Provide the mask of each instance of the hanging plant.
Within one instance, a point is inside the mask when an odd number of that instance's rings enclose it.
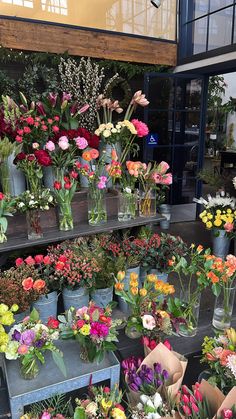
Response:
[[[129,84],[125,79],[121,77],[118,77],[112,81],[106,91],[106,96],[112,100],[114,100],[113,101],[117,99],[113,93],[115,89],[120,89],[118,90],[122,92],[123,99],[119,99],[119,106],[124,109],[128,106],[132,97],[132,92],[131,88]]]

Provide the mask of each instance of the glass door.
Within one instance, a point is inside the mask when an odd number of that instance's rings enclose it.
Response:
[[[194,211],[192,218],[195,219],[195,207],[193,204],[193,198],[201,194],[201,183],[197,177],[198,171],[202,168],[204,149],[204,141],[207,89],[207,79],[198,75],[148,73],[145,76],[145,92],[150,104],[145,110],[145,122],[149,125],[150,133],[156,141],[152,142],[148,137],[143,150],[144,161],[148,161],[153,160],[159,162],[163,160],[169,163],[173,176],[173,183],[169,195],[169,204],[176,205],[184,204],[186,209],[186,205],[191,205]]]

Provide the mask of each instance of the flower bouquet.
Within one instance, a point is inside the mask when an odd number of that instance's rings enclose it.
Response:
[[[13,304],[10,308],[5,304],[1,303],[0,306],[0,352],[4,352],[5,349],[9,339],[8,335],[5,330],[3,326],[10,326],[15,322],[14,315],[14,314],[18,309],[19,308],[17,304]]]
[[[172,400],[165,401],[157,391],[154,395],[150,396],[143,394],[140,396],[140,400],[136,407],[131,410],[131,419],[143,419],[148,418],[156,419],[163,418],[170,419],[172,418],[179,419],[179,416],[177,416],[177,412],[174,411],[175,404]]]
[[[27,190],[21,194],[16,198],[15,204],[16,210],[22,213],[25,213],[26,215],[27,228],[28,238],[30,240],[38,239],[43,237],[43,233],[40,220],[40,211],[45,211],[49,210],[50,206],[54,204],[53,196],[50,189],[39,189],[34,192]]]
[[[76,191],[77,185],[77,180],[78,174],[74,171],[70,171],[69,175],[65,176],[59,180],[55,180],[54,185],[54,198],[58,205],[59,230],[64,231],[72,230],[74,226],[73,219],[71,204],[73,198]]]
[[[65,316],[59,316],[60,324],[59,328],[61,338],[64,339],[75,338],[80,344],[80,357],[85,362],[95,362],[100,363],[103,359],[106,351],[112,351],[116,349],[116,345],[112,342],[118,342],[116,327],[121,323],[119,320],[113,321],[111,317],[111,308],[108,306],[105,310],[92,303],[90,303],[88,307],[84,307],[77,310],[72,307],[66,312]]]
[[[7,238],[6,234],[8,226],[8,222],[7,217],[12,215],[14,213],[15,209],[15,199],[8,195],[4,195],[1,191],[0,194],[0,244],[5,242],[6,240],[7,242]]]
[[[75,401],[77,406],[76,406],[74,414],[74,419],[79,419],[86,418],[91,419],[95,417],[101,419],[106,418],[121,419],[125,419],[126,415],[123,406],[121,405],[122,399],[122,393],[116,386],[113,390],[108,387],[100,387],[90,386],[87,398],[82,400],[77,398]]]
[[[213,385],[217,385],[219,388],[225,394],[234,386],[236,386],[236,333],[235,329],[231,328],[225,330],[224,334],[218,334],[213,337],[205,336],[202,346],[202,361],[208,365],[210,369],[211,375],[208,381]]]
[[[163,333],[168,334],[172,334],[172,325],[170,316],[167,311],[163,309],[164,297],[175,292],[174,287],[157,279],[157,276],[151,274],[147,276],[142,287],[139,289],[138,279],[138,275],[134,272],[130,274],[130,281],[128,289],[126,291],[123,283],[124,273],[120,272],[116,276],[115,290],[116,294],[126,301],[130,308],[131,314],[127,321],[126,334],[130,337],[138,337],[142,335],[152,335],[153,338],[159,336]]]
[[[19,359],[20,363],[20,370],[21,374],[24,379],[33,379],[38,375],[39,371],[38,362],[45,364],[45,359],[44,355],[45,351],[51,351],[53,359],[56,364],[60,369],[64,376],[66,376],[66,371],[63,359],[63,354],[57,348],[53,342],[59,338],[59,334],[56,330],[51,330],[40,322],[38,314],[36,310],[33,310],[30,315],[17,325],[12,327],[8,335],[9,339],[4,350],[5,355],[7,360],[14,360]]]
[[[30,410],[19,419],[68,419],[72,416],[70,415],[71,411],[71,403],[70,399],[66,401],[66,395],[62,394],[63,395],[56,395],[46,400],[34,403],[35,404],[30,405]]]

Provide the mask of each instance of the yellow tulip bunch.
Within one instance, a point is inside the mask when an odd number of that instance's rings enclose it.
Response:
[[[199,216],[203,223],[205,224],[207,229],[218,228],[223,229],[225,225],[229,226],[234,224],[236,217],[236,211],[235,211],[230,208],[220,209],[216,209],[216,211],[213,207],[211,210],[204,210]]]

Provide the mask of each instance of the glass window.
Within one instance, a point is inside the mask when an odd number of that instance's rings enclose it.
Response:
[[[164,112],[149,111],[148,119],[148,123],[149,131],[158,135],[158,145],[164,146],[168,146],[171,145],[172,141],[173,121],[173,114],[172,112],[168,112],[162,111]]]
[[[176,91],[176,108],[179,109],[186,110],[193,109],[191,110],[196,110],[200,109],[201,97],[202,85],[202,81],[198,79],[189,80],[183,79],[179,78],[181,79],[177,79],[176,84],[177,82]]]
[[[233,11],[233,7],[229,7],[229,8],[221,10],[209,16],[209,33],[208,46],[208,50],[216,49],[217,48],[226,46],[231,44],[232,31]]]
[[[149,109],[168,109],[173,107],[173,103],[174,97],[173,93],[174,91],[174,83],[173,79],[169,78],[160,77],[150,77],[149,82],[149,95],[148,99],[150,102]]]
[[[210,0],[210,12],[217,10],[221,8],[226,7],[233,4],[234,2],[234,0]]]
[[[199,17],[208,13],[208,8],[209,6],[208,1],[210,0],[195,0],[194,3],[194,18],[195,18]]]
[[[206,51],[207,35],[207,23],[208,19],[209,18],[205,17],[200,19],[193,22],[193,45],[194,43],[193,49],[193,53],[196,54],[201,53]]]
[[[200,117],[200,113],[198,112],[176,112],[175,131],[175,144],[183,144],[187,145],[191,147],[197,145],[199,141],[199,135]]]

